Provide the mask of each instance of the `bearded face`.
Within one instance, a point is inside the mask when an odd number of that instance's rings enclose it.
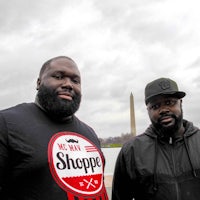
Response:
[[[38,90],[38,94],[37,95],[39,103],[49,114],[55,118],[63,118],[68,117],[72,115],[78,110],[81,100],[81,94],[79,93],[74,93],[73,98],[72,100],[68,100],[60,98],[59,97],[55,89],[43,85],[42,84]]]
[[[177,115],[170,113],[166,113],[160,116],[157,120],[158,121],[155,121],[151,120],[152,124],[158,132],[162,135],[166,137],[170,137],[174,135],[180,128],[182,124],[183,118],[183,112],[181,107],[181,112]],[[162,120],[164,117],[170,117],[174,119],[174,123],[170,124],[171,125],[165,124],[164,123],[163,125]]]

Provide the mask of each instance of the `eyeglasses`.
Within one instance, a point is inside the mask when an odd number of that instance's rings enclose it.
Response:
[[[148,107],[149,110],[158,110],[161,106],[165,105],[163,106],[169,107],[173,107],[178,101],[178,99],[167,99],[161,102],[151,103],[150,104]]]

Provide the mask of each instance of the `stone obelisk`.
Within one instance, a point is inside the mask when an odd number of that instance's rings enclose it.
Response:
[[[133,134],[133,136],[136,136],[136,132],[135,117],[134,104],[134,100],[133,95],[131,92],[130,99],[130,120],[131,130],[131,134]]]

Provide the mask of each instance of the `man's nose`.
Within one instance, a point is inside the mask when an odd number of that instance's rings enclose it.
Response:
[[[73,84],[70,78],[66,78],[64,79],[63,80],[62,87],[72,88],[71,89],[73,88]]]
[[[164,113],[169,112],[169,107],[167,105],[163,104],[162,103],[159,109],[159,112],[160,114]]]

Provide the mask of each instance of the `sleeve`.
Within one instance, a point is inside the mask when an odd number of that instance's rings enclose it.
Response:
[[[1,196],[4,183],[5,185],[7,170],[8,172],[8,164],[9,158],[8,147],[7,130],[6,124],[4,119],[0,113],[0,198]]]
[[[130,150],[128,154],[127,149],[126,150],[122,146],[122,148],[119,154],[115,165],[115,169],[113,178],[112,189],[112,200],[132,200],[134,197],[134,184],[135,177],[134,168],[134,164],[132,158],[133,155],[131,155]]]

